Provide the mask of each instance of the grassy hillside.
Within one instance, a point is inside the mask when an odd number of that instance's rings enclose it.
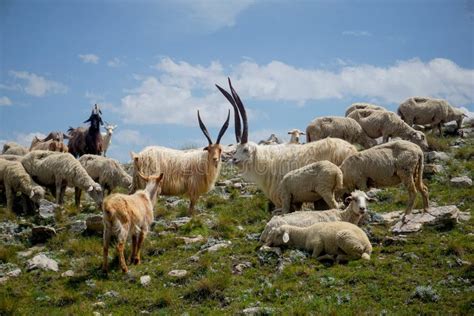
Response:
[[[172,224],[173,220],[186,216],[187,204],[161,199],[155,210],[156,224],[145,243],[141,266],[131,266],[131,273],[125,276],[119,269],[116,252],[112,249],[111,271],[107,277],[100,270],[102,250],[101,237],[78,234],[71,231],[71,223],[97,211],[92,206],[75,212],[70,195],[64,211],[56,214],[55,227],[59,234],[24,258],[17,254],[32,247],[27,237],[0,241],[0,265],[13,264],[23,270],[19,276],[10,278],[0,286],[0,314],[33,315],[90,314],[97,312],[105,315],[160,314],[236,314],[247,308],[258,307],[259,314],[390,314],[411,315],[415,314],[474,315],[474,254],[474,219],[461,223],[453,228],[425,228],[422,232],[407,236],[405,240],[386,241],[385,236],[393,236],[386,225],[368,225],[375,251],[370,262],[360,260],[342,265],[324,265],[300,251],[284,250],[281,258],[277,254],[260,252],[258,237],[270,215],[265,197],[253,185],[244,185],[244,189],[219,187],[199,200],[200,214],[182,226]],[[467,211],[474,215],[474,188],[455,188],[448,183],[451,177],[465,175],[474,178],[474,146],[472,139],[458,149],[449,146],[455,139],[430,139],[431,145],[447,151],[454,158],[444,164],[445,171],[426,180],[430,191],[430,200],[439,205],[456,204],[461,211]],[[405,188],[399,187],[386,189],[379,193],[379,201],[370,205],[372,211],[383,212],[404,209],[407,197]],[[59,272],[36,270],[26,272],[26,260],[41,251],[59,262]],[[37,221],[36,217],[18,217],[1,208],[1,223],[21,223],[19,230]],[[207,246],[230,240],[229,246],[213,252],[199,251]],[[225,166],[220,180],[235,178],[239,175],[233,167]],[[186,244],[182,237],[194,237],[199,235],[204,238],[201,242]],[[187,270],[187,275],[181,278],[169,276],[170,270]],[[140,276],[148,275],[152,278],[148,286],[141,285]],[[73,270],[75,275],[67,278],[60,275],[67,270]],[[421,198],[417,196],[417,207],[421,206]]]

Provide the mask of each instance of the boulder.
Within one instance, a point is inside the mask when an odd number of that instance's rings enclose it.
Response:
[[[39,206],[38,215],[40,219],[47,220],[54,218],[55,214],[55,209],[60,206],[59,205],[49,201],[45,199],[41,199],[39,203]]]
[[[450,182],[453,186],[457,187],[466,188],[472,186],[472,181],[469,177],[465,176],[461,176],[463,177],[455,177],[450,180]]]
[[[58,264],[55,260],[51,259],[44,254],[45,253],[40,253],[31,259],[27,261],[27,270],[30,271],[36,269],[49,270],[57,272],[59,270],[58,268]]]
[[[37,226],[32,228],[31,233],[31,240],[32,244],[39,244],[44,243],[53,237],[56,236],[56,231],[53,227],[47,226]]]
[[[168,273],[169,276],[180,279],[180,278],[184,278],[188,273],[188,271],[184,270],[173,270]]]
[[[424,167],[424,171],[423,169],[424,176],[431,176],[437,174],[438,174],[444,171],[444,167],[442,165],[436,164],[425,164]]]
[[[430,163],[440,161],[447,161],[450,159],[449,155],[444,152],[443,152],[431,151],[433,152],[429,152],[425,153],[425,158],[428,163]]]
[[[86,231],[91,234],[103,235],[103,230],[104,228],[102,215],[90,215],[86,220]]]

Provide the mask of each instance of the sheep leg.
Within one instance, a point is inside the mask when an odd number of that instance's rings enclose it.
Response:
[[[321,192],[320,194],[328,206],[332,209],[337,209],[339,206],[335,198],[335,196],[334,192],[329,192],[331,193],[325,192]]]
[[[145,232],[144,231],[140,231],[139,238],[138,236],[138,241],[136,255],[134,263],[135,264],[137,265],[141,263],[140,253],[141,247],[142,247],[145,236]]]
[[[59,197],[60,203],[61,205],[64,204],[64,198],[66,189],[66,185],[62,185],[60,190]]]
[[[79,187],[75,187],[75,204],[78,209],[80,206],[80,202],[82,191]]]
[[[293,209],[293,211],[300,211],[302,207],[303,203],[299,202],[295,203],[292,203]]]
[[[13,203],[15,195],[14,196],[13,191],[9,184],[5,184],[5,193],[7,201],[7,208],[10,212],[13,211]]]
[[[407,208],[403,217],[403,221],[406,222],[406,215],[411,214],[412,211],[415,203],[416,195],[416,188],[414,180],[412,175],[399,174],[400,178],[407,188],[409,196],[407,207]]]
[[[137,251],[138,235],[134,234],[133,233],[131,240],[132,238],[132,249],[129,262],[131,263],[129,264],[134,264],[136,256]]]
[[[108,273],[108,252],[111,239],[111,232],[110,227],[106,225],[104,228],[103,237],[103,263],[102,270],[106,273]]]
[[[429,214],[429,196],[428,189],[424,184],[421,178],[420,179],[420,180],[415,182],[416,186],[416,187],[421,194],[423,199],[423,208],[424,212],[428,212]]]
[[[291,199],[291,194],[284,193],[283,196],[283,200],[281,212],[282,214],[286,214],[290,212],[291,208],[292,198]]]
[[[312,256],[315,258],[318,258],[321,253],[324,249],[324,245],[319,236],[316,236],[311,242],[311,243],[313,246]]]
[[[438,123],[439,136],[441,137],[442,135],[442,122]]]

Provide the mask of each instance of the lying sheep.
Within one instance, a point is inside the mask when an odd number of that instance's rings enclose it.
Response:
[[[423,152],[417,145],[407,141],[402,140],[399,140],[379,145],[352,155],[346,158],[340,166],[343,176],[345,190],[350,192],[355,189],[366,190],[371,187],[375,188],[393,186],[403,183],[408,190],[409,195],[409,199],[405,214],[403,218],[412,211],[415,201],[417,189],[423,197],[423,206],[425,211],[428,211],[429,205],[428,189],[424,184],[422,180],[424,159]]]
[[[386,111],[388,110],[383,107],[368,103],[354,103],[346,109],[345,117],[346,115],[346,117],[352,112],[356,110],[364,109],[371,110],[377,110]]]
[[[356,190],[348,197],[345,199],[349,204],[344,210],[334,209],[323,211],[303,211],[295,212],[279,216],[273,216],[271,220],[266,224],[265,228],[260,237],[260,241],[264,242],[272,229],[286,224],[301,227],[307,227],[319,222],[345,221],[358,225],[361,219],[367,213],[367,201],[372,201],[373,199],[369,198],[364,192]]]
[[[451,121],[456,121],[458,128],[461,128],[462,122],[464,117],[467,117],[462,111],[450,105],[446,100],[423,97],[412,97],[401,103],[397,111],[398,114],[408,125],[413,126],[414,124],[421,125],[430,125],[432,128],[437,126],[439,131],[439,136],[442,136],[442,125]]]
[[[125,245],[129,232],[132,236],[132,242],[131,263],[136,264],[140,264],[140,250],[153,220],[153,208],[157,201],[157,197],[161,192],[161,182],[163,178],[163,173],[158,176],[145,176],[139,172],[139,176],[145,181],[145,189],[137,191],[132,195],[128,195],[116,193],[109,196],[104,200],[102,208],[103,212],[104,233],[103,234],[103,271],[108,273],[108,250],[112,234],[116,234],[118,238],[117,247],[119,255],[119,261],[123,272],[128,272],[128,268],[125,261],[124,254]]]
[[[338,208],[339,206],[335,199],[335,190],[342,190],[343,180],[341,171],[336,165],[329,161],[323,160],[302,167],[288,172],[283,178],[280,183],[280,193],[282,200],[282,213],[285,214],[292,211],[294,204],[298,210],[303,202],[313,202],[322,198],[330,208]]]
[[[310,251],[314,257],[319,260],[336,258],[336,262],[361,259],[370,260],[370,255],[372,252],[372,246],[366,234],[358,227],[352,223],[344,222],[328,222],[326,223],[316,223],[308,227],[300,227],[289,225],[283,225],[277,228],[273,228],[265,241],[266,246],[287,246]],[[326,254],[321,256],[322,253]]]
[[[126,172],[118,161],[113,159],[101,156],[88,154],[82,156],[78,159],[80,163],[84,168],[92,179],[101,185],[104,195],[111,193],[116,187],[122,187],[130,190],[132,183],[132,177]],[[76,188],[75,191],[76,204],[79,204],[80,198],[82,191],[80,188]]]
[[[343,139],[353,144],[356,143],[361,145],[365,148],[369,148],[376,145],[378,143],[366,134],[358,122],[351,118],[329,116],[314,119],[307,127],[306,132],[307,142],[309,142],[330,137]]]
[[[16,155],[10,154],[2,154],[1,156],[0,154],[0,159],[12,161],[21,161],[23,158],[23,156]]]
[[[63,143],[56,140],[51,139],[46,141],[42,141],[36,137],[35,137],[32,142],[32,143],[30,147],[30,151],[39,150],[44,150],[67,153],[69,151],[68,150],[67,146]]]
[[[2,154],[14,155],[23,156],[25,155],[29,152],[28,148],[25,147],[13,142],[6,142],[3,147]]]
[[[378,111],[356,110],[349,114],[349,117],[357,121],[368,136],[374,138],[383,137],[383,142],[387,142],[390,137],[399,137],[403,139],[408,140],[420,146],[424,150],[428,150],[428,145],[424,133],[414,129],[406,123],[395,113],[387,111]]]
[[[22,163],[27,172],[40,184],[51,188],[55,195],[57,204],[63,204],[66,186],[77,187],[88,192],[89,195],[94,199],[96,203],[100,204],[102,200],[102,189],[100,185],[93,180],[79,162],[71,154],[46,151],[32,151],[22,159]]]
[[[38,204],[40,199],[44,198],[45,190],[33,181],[31,177],[26,171],[20,162],[0,160],[0,188],[3,187],[6,193],[7,207],[8,210],[12,211],[14,198],[17,192],[20,192],[26,196],[36,204]]]

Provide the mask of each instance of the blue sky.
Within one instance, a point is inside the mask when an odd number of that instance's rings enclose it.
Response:
[[[287,138],[286,131],[293,128],[304,129],[313,118],[325,115],[343,115],[345,108],[355,101],[373,102],[395,110],[399,103],[414,94],[445,98],[456,106],[474,111],[474,1],[308,1],[258,0],[96,1],[42,1],[0,1],[0,143],[8,140],[29,143],[33,135],[46,134],[52,130],[66,130],[70,126],[80,126],[90,113],[92,105],[97,102],[102,106],[104,119],[118,126],[109,155],[126,162],[130,150],[138,151],[147,145],[160,145],[178,148],[192,144],[202,146],[207,143],[197,125],[196,110],[200,108],[204,121],[215,138],[230,106],[213,84],[226,85],[226,77],[230,76],[248,109],[250,117],[250,139],[257,141],[273,133]],[[232,124],[223,142],[230,143],[234,141]]]

